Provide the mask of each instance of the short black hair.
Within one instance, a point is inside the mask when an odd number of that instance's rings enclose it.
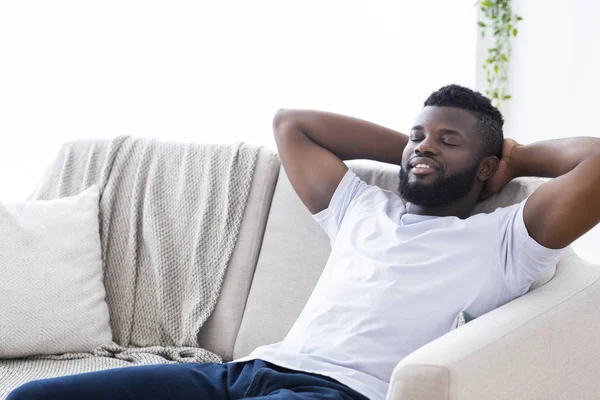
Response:
[[[486,156],[494,156],[501,158],[503,139],[503,128],[504,120],[500,111],[492,105],[490,99],[478,92],[462,86],[451,84],[443,87],[431,94],[424,103],[424,106],[430,106],[453,107],[462,109],[469,112],[477,118],[477,123],[479,132],[482,136],[483,150]]]

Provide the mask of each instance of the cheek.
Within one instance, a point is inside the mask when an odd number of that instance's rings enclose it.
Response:
[[[464,154],[450,159],[446,159],[446,168],[445,174],[446,176],[458,174],[472,169],[478,164],[478,162],[468,155]]]
[[[414,148],[414,146],[407,144],[404,149],[403,151],[402,160],[402,165],[405,166],[410,158],[410,157],[413,152]]]

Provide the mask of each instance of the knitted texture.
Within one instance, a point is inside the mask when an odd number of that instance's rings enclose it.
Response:
[[[79,141],[65,144],[30,198],[34,200],[50,199],[77,194],[93,184],[99,184],[101,189],[100,210],[100,228],[105,286],[114,343],[96,349],[89,353],[74,353],[0,361],[0,398],[4,398],[13,388],[31,380],[133,365],[182,362],[223,362],[218,355],[198,347],[197,338],[199,330],[212,312],[217,302],[227,266],[237,239],[260,148],[252,147],[242,143],[231,145],[204,145],[184,143],[173,143],[124,136],[108,141]]]

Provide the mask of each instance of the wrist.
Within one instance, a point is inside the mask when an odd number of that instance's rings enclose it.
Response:
[[[516,143],[512,148],[509,155],[507,157],[507,163],[511,172],[512,177],[514,178],[526,176],[529,176],[528,172],[527,161],[526,163],[527,157],[526,155],[527,151],[526,146]]]

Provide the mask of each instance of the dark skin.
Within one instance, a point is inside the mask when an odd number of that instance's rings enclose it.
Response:
[[[484,157],[479,161],[477,155],[481,153],[482,145],[480,139],[476,133],[477,119],[471,114],[458,108],[442,107],[425,107],[415,120],[415,124],[411,130],[408,143],[404,149],[402,159],[402,166],[406,168],[408,161],[416,157],[427,159],[431,159],[437,163],[440,168],[425,176],[410,174],[409,182],[418,181],[425,184],[434,180],[439,174],[452,175],[460,172],[466,169],[474,163],[479,163],[479,170],[474,184],[468,195],[447,206],[435,208],[428,208],[413,204],[408,204],[407,211],[412,214],[443,216],[456,216],[463,219],[468,217],[477,202],[485,182],[491,177],[498,166],[499,161],[497,157]]]
[[[467,111],[450,107],[425,107],[415,120],[416,129],[411,130],[411,138],[401,133],[363,120],[331,113],[305,110],[279,110],[273,121],[274,133],[282,164],[295,190],[310,212],[314,214],[328,207],[331,197],[348,168],[341,160],[368,159],[405,166],[414,156],[429,157],[434,160],[439,168],[435,173],[409,177],[426,183],[440,173],[452,174],[478,162],[479,168],[473,187],[468,195],[452,204],[434,209],[409,204],[406,210],[411,213],[467,218],[478,200],[483,200],[498,192],[512,179],[521,176],[534,176],[555,178],[539,187],[529,198],[524,209],[524,219],[529,235],[541,245],[550,248],[562,248],[569,245],[600,222],[600,138],[584,137],[544,141],[524,146],[511,139],[505,139],[501,159],[481,156],[481,143],[475,127],[475,117]]]

